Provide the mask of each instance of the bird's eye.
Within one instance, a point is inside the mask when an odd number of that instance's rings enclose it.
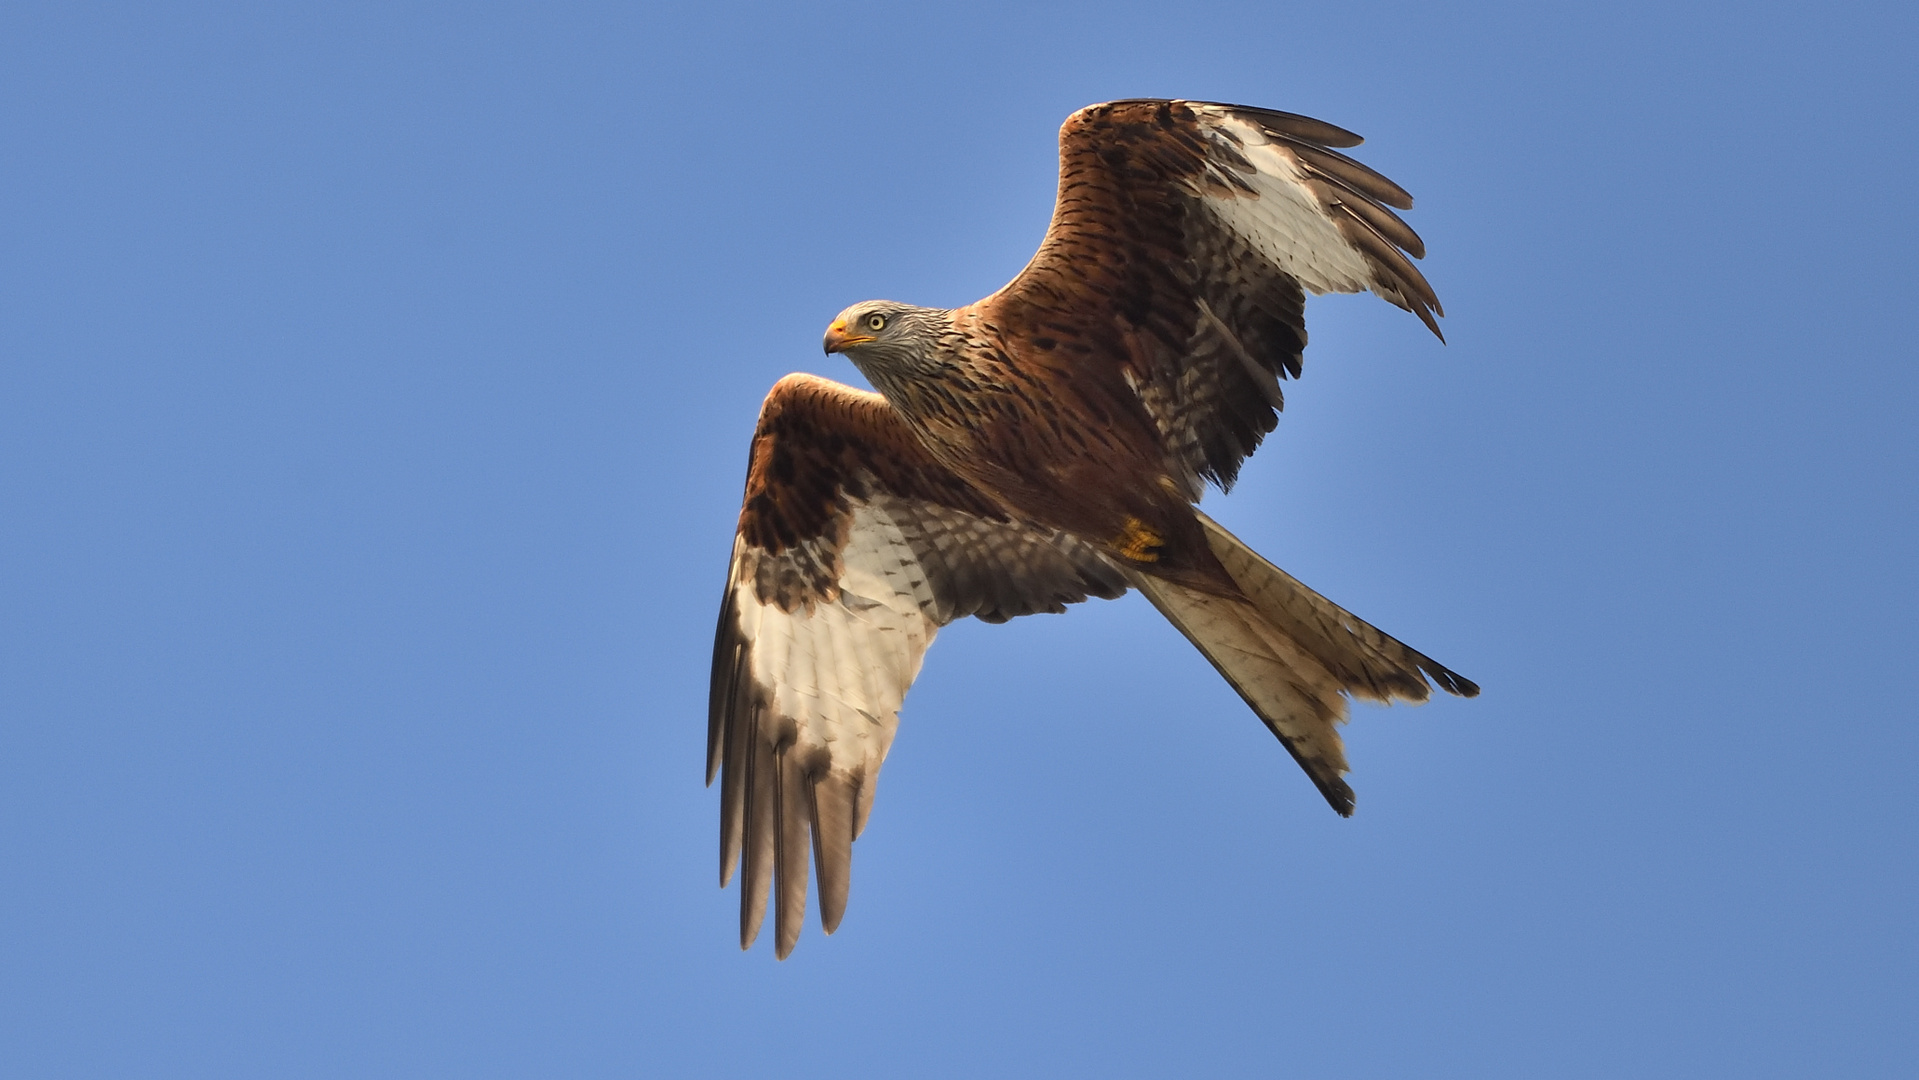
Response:
[[[865,321],[868,329],[876,332],[884,329],[887,320],[884,315],[876,314],[872,314],[867,317]]]

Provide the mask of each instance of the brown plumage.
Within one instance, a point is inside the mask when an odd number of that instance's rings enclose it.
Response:
[[[1209,482],[1225,490],[1278,417],[1282,380],[1301,374],[1304,293],[1371,290],[1438,329],[1439,301],[1411,261],[1425,246],[1388,207],[1411,207],[1404,189],[1330,148],[1357,145],[1358,136],[1316,120],[1262,109],[1178,101],[1124,101],[1081,109],[1062,127],[1060,188],[1053,222],[1034,260],[999,293],[951,312],[875,300],[846,309],[827,331],[826,350],[844,352],[878,389],[875,395],[802,374],[780,380],[762,408],[716,640],[709,723],[708,780],[722,776],[721,882],[742,868],[742,948],[752,943],[773,895],[778,956],[790,953],[804,916],[808,857],[817,868],[822,924],[830,934],[845,911],[852,842],[865,823],[902,700],[938,627],[968,614],[993,622],[1137,588],[1207,656],[1280,740],[1339,814],[1354,808],[1340,736],[1348,699],[1426,701],[1431,682],[1466,697],[1478,687],[1339,608],[1275,567],[1193,507]]]

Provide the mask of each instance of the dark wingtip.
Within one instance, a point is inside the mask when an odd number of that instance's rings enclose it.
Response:
[[[1334,811],[1346,819],[1353,816],[1356,805],[1355,795],[1350,786],[1342,779],[1335,778],[1328,783],[1318,784],[1320,791]]]
[[[1360,135],[1328,122],[1298,114],[1244,105],[1226,106],[1253,120],[1262,127],[1278,133],[1308,140],[1322,146],[1348,148],[1360,145],[1365,141]]]
[[[1415,301],[1414,312],[1438,339],[1442,345],[1446,344],[1446,340],[1431,310]]]
[[[1436,685],[1450,694],[1464,698],[1472,698],[1479,695],[1480,687],[1473,681],[1421,655],[1419,665],[1420,671]]]

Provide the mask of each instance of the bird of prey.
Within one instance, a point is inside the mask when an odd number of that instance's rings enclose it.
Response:
[[[826,329],[824,350],[848,357],[878,393],[796,373],[772,387],[758,420],[717,631],[711,681],[707,777],[721,776],[721,886],[741,867],[741,946],[751,947],[773,895],[777,956],[788,956],[803,926],[811,857],[824,931],[836,930],[847,903],[852,842],[864,827],[904,697],[938,628],[967,615],[994,623],[1136,588],[1214,664],[1342,816],[1355,807],[1340,735],[1349,699],[1424,702],[1429,683],[1470,698],[1477,686],[1328,601],[1256,553],[1195,507],[1208,483],[1227,490],[1282,408],[1281,380],[1302,372],[1304,293],[1370,291],[1417,316],[1438,336],[1439,299],[1413,263],[1424,243],[1389,207],[1411,208],[1403,188],[1336,150],[1362,139],[1327,122],[1259,108],[1179,100],[1127,100],[1085,107],[1062,125],[1057,206],[1037,255],[998,293],[953,311],[875,300],[847,307]]]

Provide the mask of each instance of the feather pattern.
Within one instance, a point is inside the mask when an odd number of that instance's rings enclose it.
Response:
[[[1406,256],[1424,257],[1424,241],[1387,207],[1410,208],[1412,198],[1398,185],[1331,147],[1357,145],[1359,137],[1327,123],[1276,111],[1200,102],[1134,100],[1091,106],[1071,116],[1062,127],[1060,188],[1054,218],[1038,253],[1017,278],[969,311],[1000,331],[994,341],[1018,363],[1064,365],[1079,379],[1111,378],[1112,368],[1154,424],[1166,470],[1195,501],[1208,481],[1228,490],[1242,462],[1274,427],[1283,402],[1279,381],[1302,373],[1305,293],[1371,291],[1416,314],[1437,334],[1438,298]]]
[[[1196,512],[1210,546],[1237,586],[1236,595],[1222,595],[1135,572],[1131,582],[1207,657],[1282,743],[1338,814],[1351,816],[1356,798],[1342,776],[1348,769],[1338,728],[1348,717],[1348,698],[1363,698],[1382,704],[1428,700],[1428,678],[1450,692],[1468,698],[1479,694],[1478,686],[1344,610],[1276,567],[1205,514]]]
[[[850,880],[851,846],[870,812],[875,781],[897,729],[899,709],[940,626],[969,615],[993,622],[1038,612],[1056,612],[1089,596],[1116,597],[1125,591],[1123,575],[1094,548],[1056,530],[1017,520],[925,456],[880,397],[809,376],[790,376],[775,386],[762,410],[715,644],[708,744],[708,780],[722,779],[721,885],[742,871],[741,944],[750,947],[772,902],[777,955],[787,956],[798,938],[806,906],[808,858],[817,871],[822,925],[830,934],[843,917]]]

